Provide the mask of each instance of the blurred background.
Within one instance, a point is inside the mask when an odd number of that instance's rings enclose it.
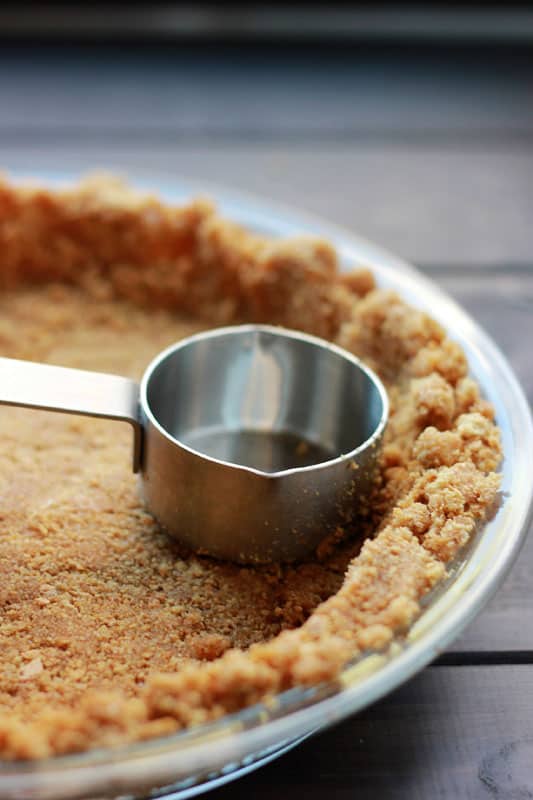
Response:
[[[0,4],[0,165],[4,169],[34,173],[107,169],[154,183],[182,176],[199,180],[202,189],[218,182],[298,206],[346,226],[396,252],[432,274],[474,311],[485,325],[496,325],[503,348],[514,347],[511,331],[493,307],[492,284],[475,282],[472,270],[492,268],[492,281],[499,281],[497,296],[510,291],[515,305],[515,330],[529,327],[529,308],[523,310],[524,265],[530,265],[533,248],[533,8],[527,4],[456,4],[194,3],[21,2]],[[527,353],[516,354],[523,379],[533,393],[533,377],[521,367]],[[511,265],[521,270],[520,280],[509,273]]]
[[[162,170],[165,176],[183,174],[263,193],[299,205],[354,228],[419,263],[525,261],[531,254],[533,94],[533,10],[526,4],[486,6],[476,3],[445,5],[282,3],[258,4],[112,3],[98,2],[56,3],[21,2],[0,4],[0,160],[6,167],[82,169],[109,166],[124,171]]]
[[[211,39],[245,37],[262,40],[283,37],[301,39],[332,37],[339,39],[453,39],[531,40],[531,15],[528,3],[520,2],[494,4],[468,1],[460,3],[344,3],[306,2],[242,3],[124,2],[39,2],[3,3],[2,15],[5,32],[11,35],[81,36],[183,38],[205,37]]]

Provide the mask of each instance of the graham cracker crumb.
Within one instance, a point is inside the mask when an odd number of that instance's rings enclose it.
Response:
[[[219,218],[211,202],[201,199],[176,209],[152,196],[139,196],[115,178],[95,177],[65,192],[0,184],[0,343],[3,355],[139,377],[154,354],[185,335],[222,323],[265,321],[319,334],[351,350],[381,374],[389,394],[391,414],[376,482],[356,530],[328,532],[316,556],[301,564],[242,567],[191,554],[165,535],[142,506],[130,468],[130,431],[120,424],[10,408],[0,408],[0,756],[5,759],[33,759],[144,740],[210,721],[298,685],[310,686],[335,677],[348,661],[363,651],[383,649],[418,617],[421,599],[447,574],[447,567],[497,498],[500,443],[493,412],[468,374],[464,354],[431,317],[406,305],[396,294],[375,287],[371,273],[364,267],[347,276],[338,271],[336,253],[328,243],[308,237],[273,242]]]

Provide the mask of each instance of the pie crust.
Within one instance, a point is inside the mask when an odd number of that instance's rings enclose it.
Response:
[[[179,209],[135,193],[115,178],[95,176],[64,192],[0,184],[0,351],[2,355],[139,376],[154,353],[183,336],[210,326],[249,321],[279,324],[327,338],[354,352],[379,373],[387,388],[392,409],[376,484],[356,531],[334,531],[305,564],[248,567],[222,563],[186,552],[162,533],[140,503],[130,465],[130,432],[118,423],[1,407],[0,421],[0,758],[35,759],[158,737],[223,716],[294,686],[310,686],[336,677],[346,662],[369,650],[381,650],[407,631],[420,612],[420,600],[447,574],[447,567],[498,498],[500,439],[491,409],[468,374],[464,353],[429,316],[407,305],[393,292],[377,288],[367,268],[340,274],[334,249],[325,241],[308,237],[274,241],[262,238],[220,218],[209,200],[196,200]]]

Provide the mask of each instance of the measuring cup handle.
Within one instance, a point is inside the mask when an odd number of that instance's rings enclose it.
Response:
[[[126,421],[132,425],[134,434],[133,470],[138,473],[141,463],[142,427],[139,417],[139,386],[128,378],[112,375],[5,358],[0,358],[0,404],[19,406]]]

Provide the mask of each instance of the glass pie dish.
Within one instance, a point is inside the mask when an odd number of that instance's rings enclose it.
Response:
[[[127,795],[186,797],[231,779],[276,757],[308,735],[368,705],[404,681],[436,657],[473,618],[502,581],[525,536],[532,495],[533,429],[527,402],[507,362],[487,335],[448,297],[413,268],[354,235],[294,211],[218,188],[178,181],[170,187],[155,179],[159,197],[176,204],[207,190],[225,216],[256,232],[273,238],[309,232],[325,237],[336,247],[342,265],[347,268],[362,263],[371,268],[380,287],[395,289],[409,304],[429,312],[465,350],[471,373],[494,408],[502,437],[502,501],[495,515],[479,528],[450,570],[450,577],[423,599],[424,611],[405,637],[396,640],[386,653],[369,653],[346,667],[336,681],[305,689],[290,689],[267,704],[259,704],[206,725],[149,742],[28,763],[5,763],[0,766],[0,798],[52,798],[113,797]],[[42,175],[39,182],[53,188],[66,180],[59,176]]]

